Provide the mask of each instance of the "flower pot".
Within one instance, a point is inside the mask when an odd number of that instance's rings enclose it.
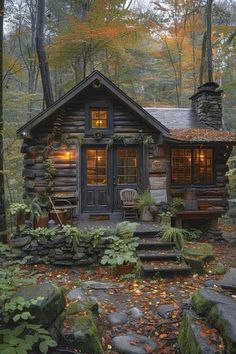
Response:
[[[117,265],[114,269],[114,273],[117,275],[122,275],[132,273],[134,269],[134,265],[132,264],[124,264],[120,265]]]
[[[65,225],[66,223],[67,218],[67,214],[66,211],[62,210],[51,210],[50,212],[51,218],[57,225],[61,225],[61,224]]]
[[[37,228],[41,227],[41,228],[49,226],[48,225],[49,217],[47,216],[35,216],[34,221],[34,227]]]
[[[148,222],[153,221],[153,217],[149,209],[149,206],[145,206],[141,209],[140,216],[140,220],[142,221],[146,221]]]

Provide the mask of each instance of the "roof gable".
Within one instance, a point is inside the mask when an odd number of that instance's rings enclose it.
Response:
[[[157,130],[163,134],[163,136],[169,136],[169,129],[156,119],[126,94],[107,78],[102,74],[98,71],[94,71],[87,77],[69,91],[55,102],[49,107],[30,120],[20,128],[17,131],[17,135],[22,135],[23,132],[27,132],[33,128],[37,126],[49,118],[54,113],[60,110],[66,104],[90,85],[96,80],[99,80],[100,84],[104,85],[108,90],[118,98],[127,106],[133,111],[141,117],[150,125]]]

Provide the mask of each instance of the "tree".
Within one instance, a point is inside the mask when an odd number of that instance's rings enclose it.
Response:
[[[5,242],[7,241],[6,226],[5,200],[4,178],[3,163],[3,85],[2,81],[3,77],[3,30],[4,8],[4,0],[0,0],[0,240]]]
[[[202,85],[203,84],[206,71],[207,71],[207,81],[213,81],[213,70],[212,49],[212,8],[213,0],[207,0],[205,14],[205,20],[206,30],[203,36],[202,45],[202,53],[200,69],[199,80],[200,85]]]
[[[38,57],[39,65],[41,76],[42,83],[45,102],[46,103],[46,107],[49,107],[53,102],[53,97],[48,62],[44,46],[44,29],[45,7],[45,0],[38,0],[37,3],[37,9],[36,32],[36,48]]]

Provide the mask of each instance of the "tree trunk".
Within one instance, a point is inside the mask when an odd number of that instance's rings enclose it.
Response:
[[[51,85],[50,76],[47,58],[44,46],[44,28],[45,6],[45,0],[38,0],[37,3],[37,10],[36,33],[36,47],[39,64],[40,71],[41,75],[43,90],[46,107],[49,107],[53,102],[52,86]]]
[[[212,52],[212,43],[211,39],[212,31],[212,8],[213,0],[207,0],[206,13],[206,17],[207,37],[206,41],[207,45],[207,54],[208,72],[208,81],[213,81],[213,71]]]
[[[4,8],[4,0],[0,0],[0,241],[5,242],[7,242],[6,220],[5,207],[5,197],[4,188],[3,157],[3,30]]]
[[[204,82],[206,67],[206,40],[207,36],[206,31],[203,36],[202,45],[202,50],[201,61],[200,68],[199,79],[199,83],[201,86]]]

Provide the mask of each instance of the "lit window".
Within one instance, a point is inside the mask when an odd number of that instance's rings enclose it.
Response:
[[[178,149],[171,149],[171,178],[172,184],[180,185],[189,184],[209,184],[213,183],[213,152],[211,148],[197,148],[191,149],[180,148]]]
[[[98,148],[100,149],[90,148],[92,149],[87,149],[86,156],[87,164],[86,162],[87,168],[87,185],[103,185],[107,183],[107,152],[105,148]]]
[[[91,128],[96,129],[106,129],[107,127],[107,109],[101,108],[102,109],[97,109],[91,109],[90,113],[91,127]]]

